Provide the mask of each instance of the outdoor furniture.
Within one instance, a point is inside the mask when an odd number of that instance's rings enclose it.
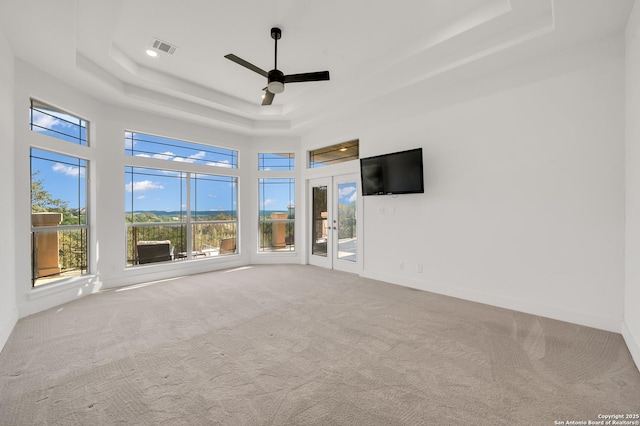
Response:
[[[173,249],[171,246],[171,241],[167,240],[163,241],[139,241],[137,244],[137,259],[139,264],[144,264],[148,263],[169,261],[172,260]]]
[[[226,238],[221,240],[220,243],[220,247],[219,254],[227,254],[236,253],[236,239],[235,237],[233,238]]]

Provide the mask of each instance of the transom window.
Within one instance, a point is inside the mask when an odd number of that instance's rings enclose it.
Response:
[[[260,153],[258,158],[259,162],[258,169],[260,171],[270,171],[285,170],[290,171],[295,169],[295,153]]]
[[[238,152],[234,150],[216,147],[145,134],[133,132],[125,132],[125,151],[127,155],[131,156],[152,158],[170,161],[205,165],[229,168],[238,168]]]
[[[42,102],[32,99],[30,107],[30,130],[61,139],[76,144],[84,146],[88,146],[88,123],[81,118],[70,114],[57,108]]]
[[[309,151],[309,168],[315,168],[359,159],[359,139],[354,140],[338,144]]]

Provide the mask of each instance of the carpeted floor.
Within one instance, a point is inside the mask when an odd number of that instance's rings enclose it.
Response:
[[[19,321],[0,357],[0,424],[5,425],[307,425],[554,425],[555,421],[598,420],[599,415],[640,413],[640,376],[620,335],[396,286],[311,266],[269,265],[214,272],[102,292]]]

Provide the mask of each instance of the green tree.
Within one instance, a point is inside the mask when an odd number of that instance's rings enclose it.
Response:
[[[43,181],[39,176],[40,171],[38,170],[33,172],[31,178],[31,207],[32,213],[43,212],[62,212],[66,211],[68,207],[68,203],[61,199],[53,198],[51,194],[45,189]]]

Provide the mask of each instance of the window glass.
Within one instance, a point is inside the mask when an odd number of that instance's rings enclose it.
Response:
[[[237,229],[237,177],[222,176],[127,166],[125,170],[125,180],[127,236],[127,266],[159,262],[173,261],[237,253],[236,243]]]
[[[309,152],[309,168],[315,168],[359,159],[359,140],[354,140],[334,145],[310,151]]]
[[[32,286],[38,286],[62,279],[87,273],[88,245],[87,184],[87,160],[33,148],[30,157],[31,174],[32,274]]]
[[[264,178],[259,180],[259,203],[260,207],[259,218],[259,252],[272,252],[295,251],[294,231],[295,227],[295,187],[293,178]]]
[[[258,170],[263,171],[289,170],[294,170],[295,166],[295,153],[260,153],[258,158],[259,162]]]
[[[207,256],[231,254],[236,253],[237,219],[237,177],[209,175],[203,174],[194,174],[191,178],[191,213],[192,251],[197,256]]]
[[[88,124],[85,120],[39,101],[31,100],[30,113],[30,130],[54,137],[76,144],[86,146],[88,145]]]
[[[238,168],[238,152],[234,150],[187,142],[168,138],[133,132],[125,132],[125,153],[130,156],[153,158],[176,162],[199,164],[229,168]]]

